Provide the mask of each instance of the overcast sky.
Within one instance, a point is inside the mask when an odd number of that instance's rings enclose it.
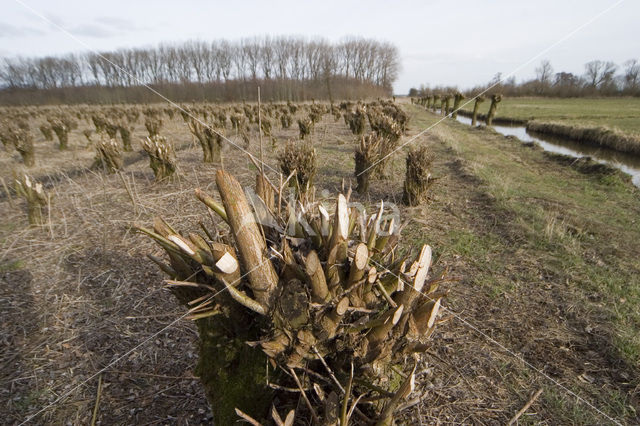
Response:
[[[0,19],[0,56],[35,56],[88,51],[84,44],[97,51],[195,39],[207,40],[225,38],[232,40],[255,35],[288,35],[321,36],[334,42],[349,34],[393,42],[400,49],[402,70],[394,88],[396,93],[406,93],[410,87],[425,85],[457,85],[464,88],[487,82],[499,71],[506,75],[618,1],[616,0],[498,0],[348,1],[263,0],[239,1],[112,0],[104,1],[78,0],[2,0]],[[516,74],[517,81],[532,78],[539,59],[549,59],[555,70],[582,74],[586,62],[595,59],[610,60],[620,65],[630,58],[640,59],[640,0],[626,0]],[[22,2],[73,34],[77,41],[32,12]]]

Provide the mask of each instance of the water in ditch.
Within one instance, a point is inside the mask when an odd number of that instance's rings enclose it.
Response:
[[[525,127],[521,125],[506,125],[502,124],[498,125],[491,125],[498,132],[504,135],[512,135],[524,142],[534,142],[541,146],[544,150],[578,158],[587,156],[597,162],[607,164],[617,168],[630,175],[635,186],[640,187],[640,157],[618,152],[613,150],[581,143],[565,138],[550,135],[527,131]],[[463,124],[471,125],[471,118],[458,115],[457,120]]]

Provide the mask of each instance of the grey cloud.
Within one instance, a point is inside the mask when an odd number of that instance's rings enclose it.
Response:
[[[27,26],[16,26],[9,24],[5,22],[0,22],[0,38],[6,38],[19,37],[26,36],[39,35],[43,34],[44,32],[36,28],[31,27]]]
[[[118,32],[108,28],[100,25],[90,24],[86,24],[71,28],[70,31],[72,34],[90,37],[99,38],[107,38],[118,34]]]
[[[77,26],[71,29],[72,33],[79,35],[97,38],[105,38],[130,33],[134,31],[145,29],[144,28],[127,19],[116,17],[102,16],[100,17],[94,18],[92,23]]]
[[[49,26],[53,29],[59,30],[58,29],[58,27],[65,27],[65,23],[63,19],[56,15],[52,13],[44,13],[45,18],[49,21],[50,21]]]
[[[123,18],[106,16],[101,16],[103,17],[98,17],[93,20],[100,24],[120,30],[126,30],[137,29],[137,27],[132,21]]]

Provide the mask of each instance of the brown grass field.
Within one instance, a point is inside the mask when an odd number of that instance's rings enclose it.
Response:
[[[434,247],[434,271],[449,270],[458,280],[446,286],[451,290],[443,316],[450,319],[437,329],[418,368],[416,396],[422,399],[402,414],[407,424],[506,424],[540,388],[543,394],[519,420],[519,424],[607,424],[611,421],[568,392],[573,392],[621,424],[640,424],[640,192],[620,173],[601,166],[550,155],[485,128],[473,129],[448,119],[413,142],[426,145],[434,156],[433,173],[437,178],[427,203],[415,208],[401,207],[406,150],[392,157],[391,179],[373,181],[368,195],[353,194],[356,200],[372,206],[380,199],[398,204],[405,222],[403,248],[414,251],[426,242]],[[141,121],[134,131],[134,152],[126,153],[124,171],[110,176],[88,169],[95,154],[80,131],[93,126],[85,121],[70,135],[70,151],[59,151],[38,132],[36,140],[37,167],[32,174],[47,187],[53,198],[44,227],[29,228],[22,200],[0,196],[0,342],[0,403],[6,424],[18,424],[42,409],[30,424],[90,424],[100,377],[103,383],[98,410],[99,424],[209,424],[210,409],[194,371],[197,355],[195,326],[185,319],[173,323],[183,312],[162,285],[163,276],[145,256],[158,251],[152,241],[131,231],[132,223],[147,224],[158,214],[180,229],[195,229],[199,220],[212,220],[192,191],[198,187],[214,194],[216,165],[202,163],[202,151],[178,113],[160,132],[174,144],[178,159],[178,179],[156,184],[138,140],[147,134]],[[318,158],[317,189],[333,194],[353,180],[355,138],[343,123],[326,114],[311,136]],[[231,146],[224,147],[224,166],[246,186],[254,183],[256,169],[243,153]],[[440,118],[406,102],[403,106],[411,116],[408,138]],[[8,184],[20,166],[18,153],[0,150],[0,175]],[[285,131],[273,122],[279,148],[299,134],[295,124]],[[265,162],[277,169],[276,151],[265,141]],[[260,151],[254,124],[249,151]],[[94,373],[134,349],[96,378]],[[69,391],[68,399],[46,406]]]

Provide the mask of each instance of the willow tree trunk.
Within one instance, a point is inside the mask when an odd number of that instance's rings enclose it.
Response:
[[[64,131],[56,131],[56,136],[58,137],[59,143],[58,149],[61,150],[66,150],[68,147],[68,132]]]
[[[501,100],[501,95],[492,95],[490,108],[488,113],[487,115],[486,122],[487,126],[491,126],[494,117],[497,109],[497,105]]]
[[[454,99],[452,118],[457,119],[458,111],[459,108],[461,103],[464,98],[464,96],[460,93],[456,93]]]
[[[472,124],[471,124],[474,128],[477,124],[477,118],[479,107],[479,106],[483,101],[484,103],[484,98],[480,96],[477,96],[475,100],[474,106],[472,120]]]
[[[19,148],[17,148],[17,149],[22,158],[23,162],[26,167],[31,167],[35,165],[35,153],[32,145],[25,149]]]
[[[364,154],[360,152],[355,152],[355,172],[357,183],[357,189],[356,189],[359,194],[363,194],[368,193],[371,170],[371,165]]]
[[[221,153],[222,147],[217,141],[212,138],[208,138],[205,142],[201,144],[203,151],[203,163],[221,163]]]
[[[126,152],[130,152],[133,150],[131,142],[131,131],[129,128],[123,127],[119,127],[119,129],[121,137],[123,144],[123,150]]]
[[[249,346],[246,342],[256,338],[256,334],[251,331],[250,323],[244,325],[248,327],[243,331],[235,324],[236,334],[225,331],[235,325],[222,320],[222,315],[197,320],[197,324],[200,338],[199,347],[199,357],[196,373],[199,376],[212,409],[215,425],[234,425],[238,419],[235,409],[238,408],[246,413],[251,413],[257,418],[266,418],[273,399],[273,390],[266,385],[267,377],[266,365],[267,357],[263,352]],[[270,370],[269,374],[273,380],[276,372]]]

